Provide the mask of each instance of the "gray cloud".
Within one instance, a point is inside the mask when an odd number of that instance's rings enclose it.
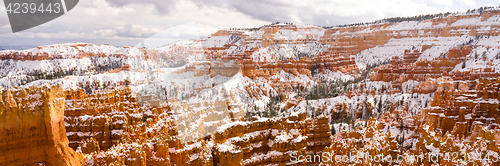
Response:
[[[194,3],[199,7],[217,6],[221,6],[223,5],[222,0],[190,0]]]
[[[151,4],[162,14],[168,14],[172,11],[176,9],[176,4],[177,6],[178,1],[174,0],[139,0],[141,1],[133,0],[105,0],[113,6],[120,7],[121,7],[133,4]],[[221,0],[189,0],[199,7],[222,6],[223,4]]]
[[[448,11],[452,8],[459,9],[460,5],[470,5],[475,3],[459,3],[467,0],[447,0],[447,3],[441,3],[441,5],[436,5],[436,2],[432,0],[381,0],[377,1],[369,0],[344,1],[334,0],[311,0],[307,1],[301,0],[247,0],[227,0],[228,5],[232,8],[256,19],[272,22],[276,21],[285,22],[291,22],[300,24],[331,25],[338,25],[362,22],[369,22],[389,17],[404,16],[412,16],[422,14],[429,14]],[[457,3],[452,2],[457,1]]]
[[[335,12],[337,4],[331,2],[329,7],[322,7],[323,1],[312,1],[312,3],[307,5],[302,4],[302,2],[298,1],[265,0],[254,0],[250,1],[244,0],[228,0],[229,5],[238,11],[257,19],[273,22],[277,21],[282,22],[291,22],[299,24],[330,25],[336,25],[345,24],[377,19],[373,12],[359,12],[358,14],[350,15],[339,14],[339,12]]]
[[[301,2],[295,1],[265,0],[255,0],[251,1],[243,0],[229,0],[229,4],[237,10],[247,15],[249,15],[255,18],[271,22],[277,21],[282,22],[292,22],[300,24],[330,25],[344,24],[355,21],[360,21],[359,17],[369,16],[370,15],[352,16],[340,16],[330,12],[331,11],[316,8],[312,4],[306,5],[298,4]],[[314,1],[313,4],[319,1]]]
[[[0,17],[0,27],[2,27],[10,24],[10,23],[8,19],[9,18],[4,17]]]
[[[10,31],[9,21],[4,8],[0,8],[0,45],[41,45],[68,42],[87,42],[99,44],[110,44],[119,46],[126,45],[134,45],[152,35],[166,31],[162,38],[177,39],[188,39],[207,36],[220,29],[232,27],[258,27],[270,22],[290,22],[298,24],[312,24],[322,26],[338,25],[372,21],[386,17],[403,16],[409,16],[447,11],[454,11],[479,7],[490,1],[484,0],[473,1],[467,0],[447,0],[444,6],[431,0],[358,0],[352,1],[332,0],[197,0],[94,0],[90,1],[81,1],[74,9],[57,19],[37,27],[14,34]],[[169,29],[192,21],[196,21],[197,29],[186,27],[178,28],[177,32]]]
[[[291,20],[291,14],[294,13],[294,8],[289,4],[291,3],[277,1],[273,0],[268,1],[266,0],[254,0],[250,1],[244,0],[229,0],[228,2],[230,6],[239,11],[247,15],[249,15],[257,19],[273,22],[271,21],[287,21]]]
[[[107,0],[105,1],[109,2],[112,6],[121,7],[133,4],[150,4],[154,5],[157,10],[162,14],[168,14],[173,10],[175,10],[175,7],[177,2],[174,0]]]
[[[0,28],[6,25],[9,25],[10,24],[6,11],[4,7],[0,7]]]
[[[158,32],[158,30],[154,30],[153,28],[143,26],[134,24],[127,24],[129,25],[121,26],[120,26],[116,28],[115,29],[117,33],[115,33],[119,36],[124,37],[136,37],[143,38],[148,37],[152,35],[156,32]]]

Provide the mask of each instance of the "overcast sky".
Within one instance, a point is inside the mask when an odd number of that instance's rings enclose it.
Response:
[[[339,25],[362,22],[368,22],[389,17],[408,16],[446,12],[464,11],[485,6],[500,6],[496,0],[364,0],[184,0],[180,1],[172,0],[80,0],[76,7],[64,15],[54,20],[40,26],[20,32],[12,33],[5,8],[0,7],[0,46],[25,45],[45,45],[72,42],[83,42],[99,44],[109,44],[117,46],[132,45],[138,45],[145,39],[152,36],[167,38],[169,42],[181,39],[197,39],[206,37],[222,28],[241,27],[257,27],[277,21],[284,22],[291,22],[297,24],[311,24],[323,26]],[[154,35],[159,33],[163,35]]]

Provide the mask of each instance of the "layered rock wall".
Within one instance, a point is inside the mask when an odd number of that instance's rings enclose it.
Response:
[[[87,95],[80,89],[66,91],[65,110],[65,115],[64,119],[66,124],[67,134],[71,147],[76,149],[83,140],[92,138],[99,143],[100,148],[104,150],[119,142],[122,136],[124,129],[127,125],[133,124],[137,121],[144,121],[144,114],[136,100],[131,93],[130,88],[116,88],[113,90]]]
[[[491,129],[498,129],[500,124],[499,109],[500,97],[499,99],[500,90],[499,92],[500,79],[482,78],[478,82],[473,89],[468,89],[468,85],[460,85],[463,81],[455,81],[449,80],[438,85],[437,86],[434,98],[430,103],[430,107],[426,108],[421,113],[426,116],[426,123],[428,123],[437,131],[439,131],[443,134],[448,133],[462,137],[463,136],[468,137],[476,133],[483,127],[487,127]],[[457,87],[465,87],[460,89]]]
[[[428,78],[436,78],[440,77],[444,75],[447,76],[449,71],[453,70],[456,65],[464,61],[466,55],[469,55],[470,51],[470,46],[460,47],[454,47],[449,50],[445,58],[441,58],[430,61],[424,60],[418,60],[418,59],[422,53],[432,45],[427,47],[423,46],[422,51],[416,50],[405,50],[405,54],[401,60],[397,57],[393,57],[389,64],[377,67],[371,75],[371,80],[376,81],[393,82],[393,88],[399,88],[403,82],[410,80],[420,81],[424,81]]]
[[[0,126],[0,165],[26,165],[33,164],[52,165],[56,166],[63,165],[82,165],[82,155],[77,153],[68,146],[68,140],[66,136],[66,131],[64,123],[64,110],[65,106],[64,97],[64,92],[60,86],[47,86],[39,87],[31,86],[31,87],[19,89],[1,89],[0,112],[0,117],[1,121]]]
[[[291,164],[298,165],[315,164],[302,161],[294,160],[300,155],[305,156],[306,154],[313,155],[322,153],[324,148],[330,145],[330,135],[328,122],[328,118],[321,116],[317,120],[307,119],[305,114],[300,114],[286,118],[260,119],[246,123],[235,123],[225,129],[221,129],[212,136],[215,144],[214,149],[214,162],[223,165],[259,165],[272,164],[287,165]]]

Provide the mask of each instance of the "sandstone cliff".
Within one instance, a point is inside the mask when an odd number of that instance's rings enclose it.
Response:
[[[38,163],[38,164],[59,166],[60,165],[82,165],[82,155],[76,152],[68,146],[68,140],[66,136],[66,129],[64,123],[64,110],[65,106],[64,99],[64,92],[60,86],[49,86],[39,87],[31,86],[33,87],[14,89],[1,89],[0,116],[2,123],[0,123],[1,132],[0,137],[1,142],[0,161],[0,165],[26,165]]]
[[[442,160],[438,162],[429,161],[428,153],[444,156],[448,153],[471,152],[498,157],[500,141],[499,123],[500,45],[500,9],[493,9],[480,12],[447,15],[421,21],[383,22],[355,26],[324,28],[310,25],[274,24],[254,29],[221,30],[206,39],[183,42],[151,49],[75,43],[39,47],[29,50],[0,52],[0,83],[5,87],[24,85],[60,84],[64,87],[34,86],[22,89],[2,89],[0,106],[2,151],[0,155],[0,165],[44,164],[51,165],[199,165],[319,165],[310,158],[300,161],[290,155],[322,156],[324,151],[334,156],[360,153],[395,158],[399,155],[425,156],[421,161],[388,161],[358,160],[341,162],[325,161],[324,165],[452,165],[458,163]],[[458,165],[494,165],[499,163],[484,161],[460,161]],[[40,66],[29,65],[32,60]]]

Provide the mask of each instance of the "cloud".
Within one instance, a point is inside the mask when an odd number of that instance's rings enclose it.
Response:
[[[110,44],[118,46],[127,45],[134,45],[143,40],[161,32],[169,32],[169,29],[189,23],[194,22],[195,26],[185,27],[172,32],[164,37],[174,40],[181,39],[188,39],[197,36],[204,38],[220,29],[236,27],[258,27],[275,21],[286,22],[292,22],[298,24],[312,24],[322,26],[329,26],[372,21],[388,17],[407,16],[445,12],[463,11],[472,8],[477,8],[492,2],[485,0],[447,0],[443,1],[427,0],[358,0],[354,1],[336,0],[250,0],[151,0],[93,0],[91,1],[80,1],[75,8],[64,15],[50,22],[34,28],[14,34],[11,31],[7,15],[4,8],[0,8],[0,45],[14,45],[18,42],[22,45],[41,45],[65,42],[87,42],[99,44]]]
[[[0,7],[0,28],[4,28],[7,24],[8,26],[8,28],[10,28],[10,24],[6,11],[4,7]]]
[[[453,6],[455,0],[434,0],[432,1],[427,1],[429,2],[437,5],[444,6]]]
[[[128,0],[105,0],[108,2],[113,6],[120,7],[136,4],[151,4],[162,14],[166,14],[170,13],[170,11],[175,9],[175,4],[176,6],[177,1],[171,0]]]
[[[136,46],[141,47],[147,47],[149,48],[154,47],[158,47],[166,45],[181,40],[200,39],[199,30],[199,28],[195,22],[190,22],[185,24],[184,24],[173,27],[157,33],[141,41],[140,43],[136,44]]]
[[[268,1],[264,0],[255,0],[251,1],[241,0],[230,0],[228,2],[230,6],[243,13],[251,16],[257,19],[268,21],[285,21],[290,20],[291,16],[297,14],[296,11],[297,8],[293,6],[293,2],[278,1],[272,0]]]
[[[239,11],[254,18],[268,21],[293,22],[301,24],[332,25],[346,24],[351,23],[372,21],[388,17],[403,16],[411,16],[415,15],[440,12],[445,10],[426,5],[428,3],[410,0],[382,0],[378,1],[366,0],[351,1],[329,0],[312,0],[306,2],[302,0],[292,0],[288,1],[280,0],[255,0],[251,1],[243,0],[228,0],[230,6]]]
[[[218,6],[222,6],[223,4],[224,3],[220,0],[189,0],[191,1],[199,7],[203,7]]]
[[[111,29],[102,29],[98,30],[94,30],[91,32],[95,35],[103,37],[112,37],[117,35],[117,32],[115,30]]]
[[[459,3],[462,5],[469,6],[473,6],[477,4],[472,0],[459,0]]]
[[[143,40],[157,33],[191,22],[195,22],[196,28],[192,28],[186,27],[174,33],[170,34],[169,38],[174,42],[181,39],[188,39],[206,37],[225,27],[255,27],[268,23],[266,22],[254,19],[222,4],[212,4],[205,1],[198,0],[188,1],[180,1],[176,3],[174,8],[167,14],[158,14],[157,7],[151,3],[139,3],[130,1],[116,2],[109,2],[109,0],[93,0],[91,1],[81,1],[76,7],[66,14],[54,20],[40,26],[24,31],[13,34],[8,23],[4,27],[0,27],[0,45],[15,45],[19,44],[40,45],[44,45],[65,42],[88,42],[98,44],[109,44],[118,46],[129,45],[134,45]],[[0,14],[0,21],[3,17],[8,20],[6,13],[4,12]]]
[[[122,37],[134,37],[145,38],[150,36],[160,31],[160,28],[157,28],[149,26],[148,27],[135,24],[128,24],[128,25],[116,27],[115,29],[117,33],[115,34]]]

